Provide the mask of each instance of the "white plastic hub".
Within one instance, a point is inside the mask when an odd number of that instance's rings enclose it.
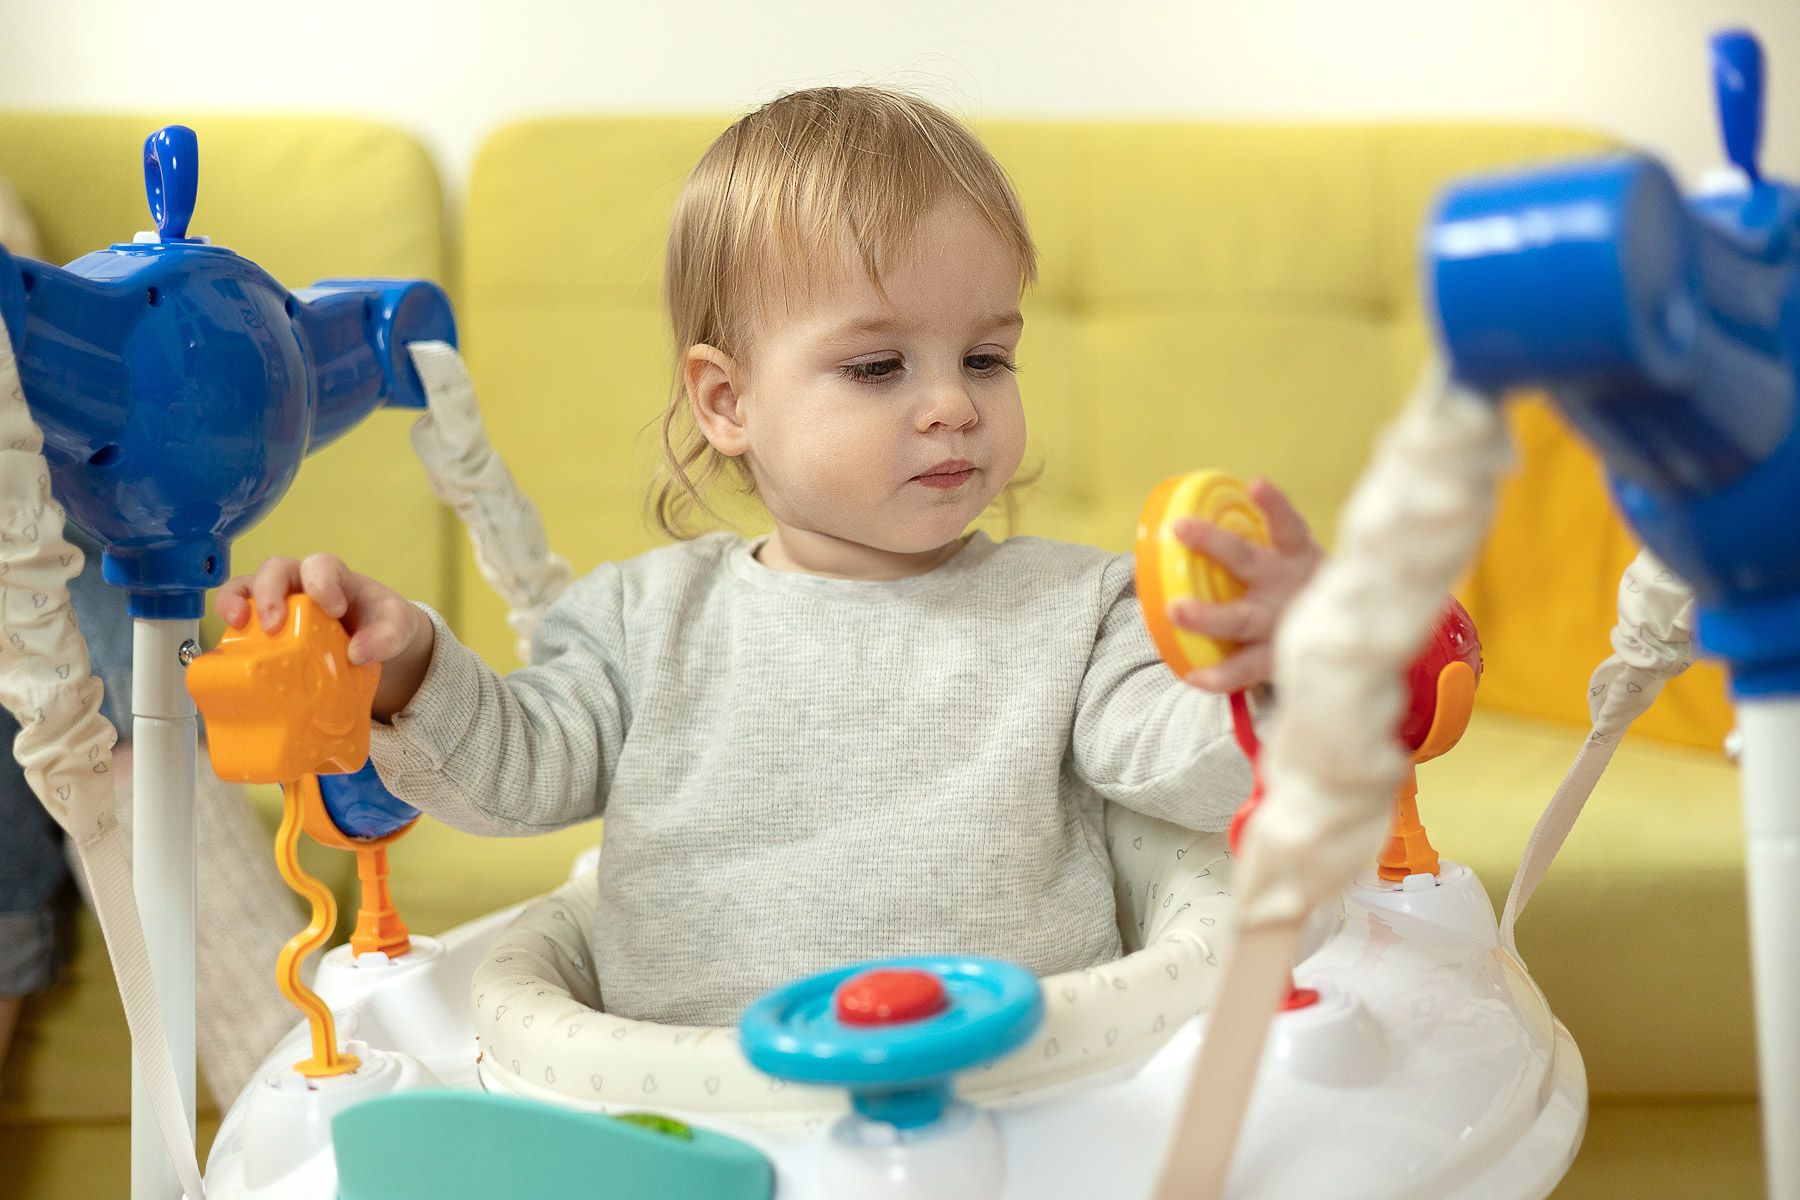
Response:
[[[242,1154],[236,1161],[245,1195],[275,1198],[290,1195],[294,1182],[328,1173],[335,1180],[335,1162],[331,1160],[330,1126],[334,1116],[355,1104],[394,1091],[438,1084],[437,1079],[412,1056],[370,1048],[365,1042],[351,1040],[344,1050],[362,1061],[357,1070],[338,1076],[309,1079],[290,1068],[266,1072],[250,1087],[242,1128]]]
[[[835,1124],[820,1153],[820,1179],[824,1195],[873,1200],[999,1200],[1005,1177],[1005,1150],[992,1116],[967,1102],[958,1101],[947,1107],[937,1122],[918,1130],[905,1130],[852,1113]]]

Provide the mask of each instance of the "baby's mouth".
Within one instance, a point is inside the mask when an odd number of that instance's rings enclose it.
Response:
[[[957,459],[944,461],[913,477],[912,481],[933,489],[949,490],[961,487],[972,479],[977,469],[974,464],[964,460]]]

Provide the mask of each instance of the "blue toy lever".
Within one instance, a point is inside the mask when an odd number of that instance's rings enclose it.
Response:
[[[1762,181],[1757,162],[1762,130],[1764,79],[1762,51],[1757,39],[1746,30],[1729,30],[1717,34],[1711,39],[1712,65],[1722,133],[1728,159],[1745,172],[1754,185]]]
[[[160,237],[165,241],[185,240],[197,199],[198,171],[197,137],[193,129],[180,125],[171,125],[157,131],[146,139],[144,147],[144,175],[149,206]]]

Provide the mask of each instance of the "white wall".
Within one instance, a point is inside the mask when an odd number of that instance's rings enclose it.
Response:
[[[566,111],[734,111],[808,83],[876,81],[910,86],[951,102],[968,115],[1196,116],[1270,119],[1459,116],[1551,119],[1606,129],[1662,152],[1690,177],[1718,161],[1704,37],[1725,24],[1750,24],[1764,39],[1771,75],[1765,161],[1774,173],[1800,177],[1800,0],[759,0],[292,0],[284,5],[257,0],[0,0],[0,107],[120,110],[331,110],[374,116],[413,130],[431,146],[452,182],[465,171],[486,132],[517,116]]]

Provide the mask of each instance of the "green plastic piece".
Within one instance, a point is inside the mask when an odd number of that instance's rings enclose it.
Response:
[[[527,1197],[531,1200],[771,1200],[774,1186],[773,1168],[758,1150],[738,1140],[648,1113],[627,1114],[622,1118],[573,1111],[511,1097],[434,1088],[384,1096],[347,1109],[332,1121],[341,1200],[496,1200],[503,1197]]]
[[[693,1141],[693,1131],[691,1127],[673,1118],[664,1115],[648,1112],[612,1113],[613,1119],[686,1141]]]

